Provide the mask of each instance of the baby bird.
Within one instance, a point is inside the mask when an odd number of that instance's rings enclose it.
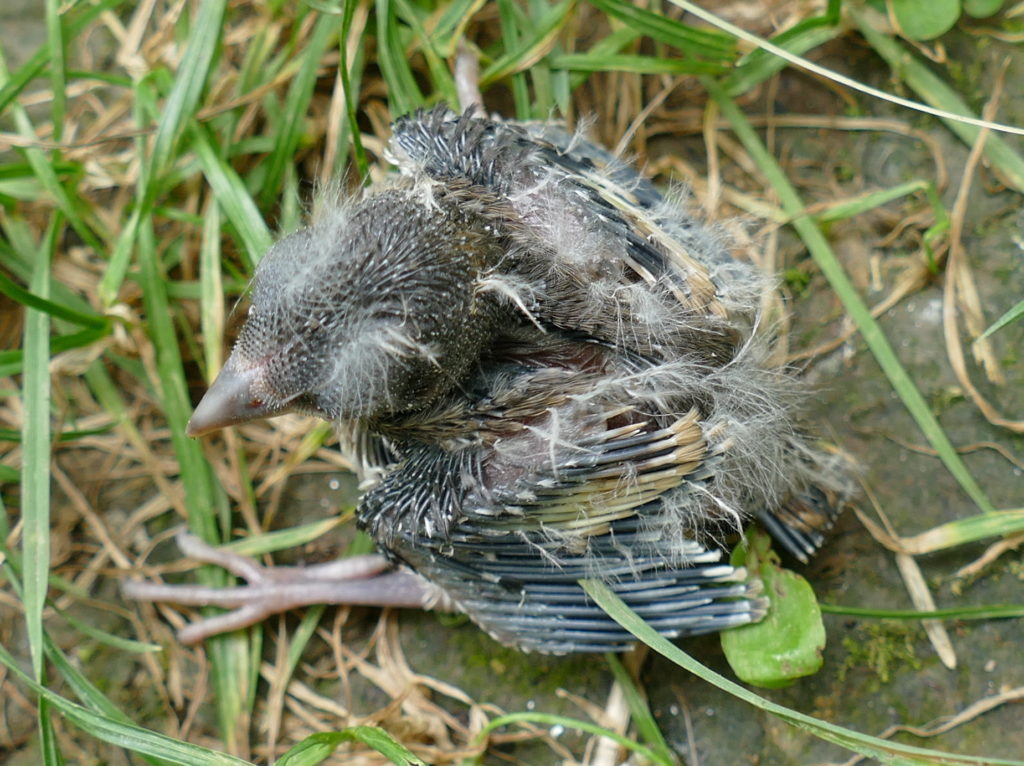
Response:
[[[183,537],[186,553],[224,565],[250,580],[250,585],[226,591],[129,583],[130,597],[238,607],[238,611],[192,625],[183,637],[192,641],[297,605],[321,602],[434,607],[462,611],[501,643],[546,653],[626,650],[632,637],[587,599],[577,580],[598,577],[666,637],[699,634],[757,621],[765,609],[756,584],[722,560],[722,540],[755,515],[800,560],[813,554],[849,492],[842,459],[817,448],[798,427],[795,408],[802,389],[788,373],[767,367],[756,307],[766,282],[752,267],[732,259],[722,237],[664,198],[650,182],[597,146],[552,124],[515,124],[439,107],[397,120],[388,151],[401,173],[275,244],[257,268],[248,316],[232,354],[189,422],[190,435],[292,411],[333,421],[365,490],[356,514],[383,554],[288,571],[268,570]]]

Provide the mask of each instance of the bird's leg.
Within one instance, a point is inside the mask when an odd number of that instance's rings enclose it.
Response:
[[[196,606],[220,606],[234,611],[190,623],[178,633],[182,643],[197,643],[213,635],[253,625],[269,616],[298,607],[316,604],[341,604],[424,609],[445,608],[445,604],[439,604],[435,589],[414,573],[396,569],[385,557],[379,554],[356,556],[316,565],[291,567],[264,567],[247,557],[210,545],[182,530],[176,536],[177,545],[186,556],[204,563],[220,566],[245,580],[247,585],[219,588],[194,585],[169,585],[135,581],[123,583],[124,596],[137,600],[166,602]]]

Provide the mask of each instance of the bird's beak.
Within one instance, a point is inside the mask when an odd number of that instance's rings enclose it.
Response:
[[[259,370],[257,366],[243,371],[236,370],[229,360],[199,403],[186,427],[186,434],[193,438],[231,425],[283,414],[291,410],[290,406],[270,406],[253,393],[253,382]]]

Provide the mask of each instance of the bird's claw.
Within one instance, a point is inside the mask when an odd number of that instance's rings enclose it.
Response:
[[[217,606],[232,610],[191,623],[179,631],[179,639],[184,643],[194,644],[216,634],[251,626],[274,614],[313,604],[342,604],[426,608],[430,601],[424,582],[410,572],[396,571],[386,558],[378,554],[348,557],[317,565],[289,567],[266,567],[245,556],[223,548],[217,548],[183,530],[176,535],[176,542],[184,555],[203,563],[219,566],[246,581],[245,585],[222,587],[179,585],[134,581],[123,583],[122,590],[127,598],[143,601],[173,603],[192,606]]]

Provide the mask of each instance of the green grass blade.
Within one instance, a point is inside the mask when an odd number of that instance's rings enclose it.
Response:
[[[726,71],[726,67],[712,62],[704,62],[691,59],[655,57],[626,54],[604,54],[582,53],[580,54],[563,54],[550,57],[549,61],[551,68],[580,72],[620,71],[641,74],[720,74]]]
[[[486,4],[487,0],[455,0],[444,7],[436,21],[433,28],[434,43],[445,58],[455,55],[458,43],[462,38],[467,24],[471,21],[474,15]]]
[[[262,649],[262,628],[256,627],[251,632],[237,631],[212,637],[206,643],[207,650],[211,657],[211,666],[217,713],[221,735],[225,741],[228,750],[237,750],[241,744],[248,741],[250,736],[249,726],[257,688],[255,681]]]
[[[299,71],[290,83],[282,111],[282,120],[278,127],[274,149],[266,160],[267,167],[259,199],[264,208],[269,208],[280,194],[286,168],[293,163],[302,135],[322,57],[327,48],[332,45],[339,28],[338,17],[322,13],[316,20],[311,36],[305,43]]]
[[[207,381],[212,381],[213,372],[220,370],[223,355],[221,339],[224,333],[224,297],[221,267],[220,232],[221,225],[220,210],[217,204],[210,204],[204,217],[203,232],[200,253],[200,279],[201,289],[200,312],[200,324],[204,341],[203,355],[204,359],[204,373]]]
[[[933,183],[920,180],[914,180],[889,188],[865,193],[842,203],[829,206],[827,210],[816,216],[817,221],[824,223],[851,218],[900,198],[919,191],[924,192],[930,202],[939,202],[938,209],[932,204],[937,223],[942,225],[943,229],[948,228],[949,223],[948,214],[939,199]]]
[[[674,766],[675,760],[663,761],[655,751],[648,747],[635,742],[620,734],[591,722],[557,715],[529,712],[522,712],[503,715],[491,720],[476,737],[477,741],[483,741],[491,732],[503,727],[520,722],[534,723],[546,727],[559,726],[570,729],[575,729],[589,734],[608,738],[641,758],[662,766]]]
[[[43,189],[52,199],[57,208],[62,212],[68,223],[82,239],[88,245],[98,252],[103,252],[105,248],[89,224],[83,217],[82,205],[77,200],[73,200],[57,175],[53,160],[38,148],[28,148],[21,150],[35,178]],[[33,141],[37,140],[36,133],[25,109],[15,102],[10,109],[17,132],[23,137]],[[8,74],[6,65],[0,56],[0,85],[8,83]],[[97,224],[93,215],[90,221]]]
[[[47,45],[50,55],[49,65],[50,85],[52,93],[51,112],[51,119],[53,127],[53,140],[58,143],[62,140],[67,98],[67,77],[65,55],[65,45],[60,12],[62,4],[57,0],[45,0],[45,20],[47,36]]]
[[[770,42],[797,56],[819,47],[839,36],[844,30],[840,24],[839,7],[839,0],[829,0],[828,9],[824,15],[802,21],[771,39]],[[787,66],[787,61],[771,52],[758,48],[746,56],[725,80],[723,85],[728,95],[735,98],[745,93]]]
[[[215,149],[210,131],[206,127],[195,125],[193,132],[192,148],[196,153],[205,178],[210,185],[214,197],[239,238],[244,262],[250,274],[272,243],[273,237],[256,203],[242,179],[231,166]]]
[[[551,8],[537,23],[531,30],[531,33],[520,38],[515,46],[494,62],[481,73],[480,80],[481,87],[523,71],[538,61],[550,47],[562,28],[570,19],[570,13],[574,6],[576,0],[563,0],[559,4]]]
[[[50,429],[50,380],[48,368],[50,353],[49,347],[50,319],[48,313],[30,308],[26,313],[24,347],[25,365],[22,396],[25,414],[22,436],[23,458],[21,476],[23,533],[25,608],[34,676],[40,679],[42,668],[42,611],[45,601],[49,573]],[[40,247],[40,254],[31,284],[31,290],[45,300],[49,293],[52,250],[59,225],[56,217],[51,223],[48,241]]]
[[[434,92],[444,101],[450,105],[454,105],[458,103],[454,80],[442,51],[438,49],[434,40],[427,32],[418,16],[417,9],[407,0],[394,0],[399,15],[410,27],[418,40],[429,70]]]
[[[768,177],[793,225],[804,242],[814,260],[851,316],[872,353],[906,407],[947,468],[970,498],[985,512],[992,512],[994,508],[984,492],[970,473],[916,386],[899,361],[890,343],[843,269],[818,226],[805,212],[805,206],[774,158],[770,154],[746,118],[720,86],[706,78],[705,84],[739,139],[764,174]]]
[[[235,540],[222,546],[226,550],[250,557],[256,557],[283,550],[296,550],[338,527],[346,518],[335,516],[330,518],[301,525],[272,531]]]
[[[629,45],[640,36],[639,32],[628,27],[620,27],[594,44],[585,54],[593,58],[618,55],[623,48]],[[570,76],[568,87],[575,89],[582,85],[588,78],[589,72],[578,71]]]
[[[25,365],[22,396],[24,415],[22,438],[22,522],[23,582],[25,621],[32,661],[32,675],[35,680],[43,679],[44,637],[42,614],[47,595],[50,560],[50,408],[51,384],[48,366],[50,355],[50,316],[45,312],[28,308],[25,319],[24,338]],[[49,297],[51,277],[50,268],[58,234],[61,230],[61,217],[58,213],[52,218],[47,236],[41,245],[30,285],[31,291],[45,300]],[[39,728],[47,759],[57,763],[60,759],[51,727],[51,721],[40,698]]]
[[[158,758],[165,762],[190,766],[248,766],[249,762],[175,739],[125,722],[119,716],[113,717],[98,713],[62,697],[37,683],[20,671],[16,662],[5,647],[0,646],[0,661],[3,665],[70,722],[92,736],[133,752]]]
[[[170,92],[164,104],[154,140],[152,152],[148,159],[147,183],[143,191],[147,202],[151,205],[156,193],[158,178],[163,175],[174,161],[177,142],[197,109],[219,49],[226,5],[226,0],[202,0],[190,27],[190,35]]]
[[[397,18],[393,9],[393,0],[375,0],[377,23],[378,63],[387,86],[392,115],[401,115],[411,112],[424,103],[424,98],[417,84],[407,61]]]
[[[111,324],[110,318],[97,314],[80,311],[70,308],[63,304],[52,300],[46,299],[22,288],[0,271],[0,292],[22,305],[47,314],[54,318],[61,319],[78,325],[96,330],[109,331]]]
[[[158,644],[146,643],[125,638],[102,630],[82,620],[77,619],[69,613],[55,606],[51,607],[70,625],[84,636],[92,639],[98,643],[126,653],[149,653],[162,651],[163,647]]]
[[[138,255],[144,308],[149,321],[148,330],[155,348],[158,378],[154,383],[171,432],[171,440],[179,465],[189,511],[188,523],[192,531],[207,541],[216,542],[221,536],[215,509],[223,507],[223,492],[216,484],[198,441],[187,438],[183,430],[192,411],[167,291],[167,280],[156,250],[151,218],[147,217],[139,226]],[[248,719],[251,699],[252,661],[244,635],[237,633],[212,638],[209,643],[221,733],[231,750],[248,733],[239,727]],[[206,585],[225,585],[227,574],[215,568],[203,567],[200,577]]]
[[[850,13],[860,31],[872,47],[891,67],[895,75],[905,82],[924,102],[935,108],[967,117],[976,117],[959,95],[917,58],[892,38],[878,31],[863,12],[851,7]],[[992,168],[1016,190],[1024,194],[1024,158],[1013,149],[1002,136],[991,133],[986,139],[984,154]],[[981,130],[979,126],[943,118],[943,122],[969,147],[974,145]]]
[[[701,664],[652,629],[605,584],[598,581],[582,581],[582,585],[590,597],[611,617],[620,625],[649,647],[677,665],[722,690],[815,736],[886,764],[909,764],[926,758],[933,763],[1012,766],[1024,766],[1024,761],[959,755],[891,742],[858,732],[806,715],[763,698]]]
[[[934,552],[992,537],[999,537],[1015,535],[1024,531],[1024,509],[997,511],[990,513],[963,518],[940,525],[915,536],[902,538],[901,543],[906,552],[915,555]]]
[[[622,690],[628,708],[637,731],[639,735],[657,755],[661,762],[671,764],[675,762],[672,753],[647,703],[643,698],[639,690],[617,655],[608,653],[604,656]]]
[[[354,72],[350,72],[347,65],[348,57],[348,42],[357,0],[344,0],[342,24],[339,39],[340,76],[345,97],[348,128],[354,150],[356,170],[360,179],[369,179],[369,163],[363,146],[356,108],[358,101],[358,94],[353,91],[353,75],[361,66],[360,56],[355,57],[353,64]],[[339,161],[346,154],[339,151]]]
[[[46,655],[48,660],[61,676],[81,702],[93,712],[129,726],[133,725],[130,718],[118,708],[77,669],[68,660],[68,659],[47,636]],[[155,766],[164,766],[173,762],[143,754],[144,759]]]
[[[8,79],[0,84],[0,114],[4,113],[28,84],[41,75],[51,57],[50,45],[43,45]],[[94,4],[75,4],[63,18],[65,39],[74,39],[87,27],[93,24],[99,16],[114,9],[123,4],[126,0],[100,0]]]
[[[191,413],[191,405],[185,380],[177,335],[172,320],[172,313],[167,294],[167,279],[156,252],[151,220],[147,219],[140,228],[139,246],[140,284],[143,290],[143,302],[148,320],[148,330],[157,354],[157,368],[158,378],[154,383],[171,431],[171,437],[177,458],[189,508],[198,511],[189,518],[191,529],[207,541],[217,541],[219,534],[209,515],[201,512],[214,504],[214,482],[198,441],[185,437],[184,430]]]
[[[980,338],[986,338],[1012,323],[1021,319],[1024,315],[1024,299],[1008,310],[987,329],[985,331]]]
[[[517,49],[520,44],[520,22],[522,15],[520,8],[513,0],[497,0],[497,5],[500,21],[501,40],[503,48],[506,52]],[[515,115],[517,119],[524,120],[533,118],[529,95],[529,89],[525,74],[520,71],[516,71],[511,78],[512,93],[515,105]]]
[[[309,766],[323,762],[341,745],[350,742],[358,742],[380,753],[398,766],[426,766],[426,763],[405,747],[396,741],[382,728],[370,726],[356,726],[337,732],[321,732],[311,735],[285,753],[277,762],[278,766]]]
[[[133,251],[142,214],[142,207],[136,207],[121,229],[110,256],[106,269],[98,287],[98,294],[103,306],[108,307],[112,306],[117,300],[118,293],[129,268],[131,256]]]
[[[861,81],[824,67],[810,60],[793,54],[783,48],[746,31],[730,23],[688,0],[668,0],[673,4],[695,15],[720,29],[725,30],[736,37],[763,48],[774,55],[778,55],[796,66],[851,89],[909,109],[937,116],[948,121],[988,128],[997,132],[1019,135],[1024,135],[1024,127],[983,120],[973,116],[943,109],[921,102],[903,98],[865,84]],[[852,13],[862,10],[848,6]],[[880,26],[886,26],[883,20]]]
[[[930,611],[882,609],[867,607],[862,607],[834,604],[818,603],[823,613],[880,619],[918,620],[930,619],[983,620],[1017,618],[1024,618],[1024,605],[1003,604],[969,607],[960,607],[937,609]]]
[[[704,57],[723,63],[732,63],[736,54],[736,44],[731,36],[715,31],[697,29],[668,18],[662,14],[649,11],[627,0],[590,0],[590,4],[622,22],[633,30],[695,56]]]
[[[38,720],[41,732],[40,743],[41,760],[44,766],[64,766],[65,761],[59,747],[56,734],[53,728],[49,700],[45,698],[40,698],[38,704]]]

